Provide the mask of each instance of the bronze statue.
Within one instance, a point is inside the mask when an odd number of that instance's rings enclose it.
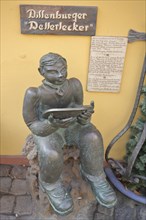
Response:
[[[24,121],[31,131],[33,135],[34,141],[37,147],[40,171],[39,176],[39,183],[42,190],[46,193],[51,205],[56,213],[63,215],[70,213],[73,209],[73,202],[70,194],[63,185],[61,179],[61,175],[63,167],[63,147],[65,144],[70,145],[77,145],[80,150],[80,168],[82,176],[89,182],[98,202],[108,208],[113,207],[116,202],[116,197],[115,193],[107,181],[104,172],[103,167],[104,153],[102,137],[100,133],[90,121],[92,115],[94,111],[94,103],[91,102],[90,106],[83,106],[83,93],[82,86],[79,80],[75,78],[67,79],[67,61],[61,56],[54,53],[48,53],[41,58],[40,61],[39,72],[44,78],[43,83],[38,88],[32,87],[28,88],[25,95],[23,109],[23,113]]]

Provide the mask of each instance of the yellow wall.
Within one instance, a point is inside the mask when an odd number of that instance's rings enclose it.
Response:
[[[97,36],[127,36],[129,30],[134,29],[141,32],[145,32],[146,23],[145,22],[145,0],[132,0],[128,1],[123,0],[78,1],[35,1],[31,0],[19,1],[8,0],[4,1],[2,0],[1,5],[1,51],[1,81],[2,85],[1,98],[1,122],[2,126],[1,133],[1,155],[14,155],[21,154],[22,147],[26,136],[30,133],[23,120],[22,115],[22,106],[25,90],[30,86],[38,86],[41,82],[42,78],[37,71],[39,59],[41,56],[49,52],[55,52],[61,54],[67,59],[69,68],[69,77],[76,77],[80,79],[83,85],[85,98],[83,103],[89,104],[91,99],[95,101],[95,112],[93,116],[92,121],[102,133],[104,141],[105,148],[114,136],[123,128],[129,117],[132,110],[144,57],[145,51],[145,42],[137,42],[129,44],[127,50],[124,69],[123,73],[120,93],[107,93],[89,92],[86,90],[90,47],[90,36],[73,36],[29,35],[21,35],[20,30],[19,4],[37,4],[60,5],[71,5],[98,6],[98,11],[96,33]],[[125,136],[119,143],[115,150],[116,156],[120,157],[125,145]]]

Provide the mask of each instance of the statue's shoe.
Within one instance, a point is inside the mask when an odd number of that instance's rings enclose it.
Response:
[[[47,183],[40,180],[39,179],[40,186],[42,190],[42,191],[46,193],[49,201],[52,207],[57,214],[62,215],[66,215],[73,211],[73,202],[70,194],[69,193],[62,184],[60,180],[53,184]]]
[[[110,208],[114,207],[117,201],[117,199],[116,195],[114,191],[106,179],[105,174],[101,174],[100,176],[94,176],[86,174],[82,169],[81,172],[81,173],[84,179],[89,182],[90,185],[93,192],[96,197],[96,200],[102,205],[108,208]]]

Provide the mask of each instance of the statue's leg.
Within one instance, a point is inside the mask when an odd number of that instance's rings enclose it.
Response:
[[[51,137],[53,136],[49,136],[45,137],[34,137],[34,139],[36,143],[38,151],[38,156],[40,172],[40,176],[41,180],[45,182],[52,183],[56,182],[59,178],[62,172],[63,166],[63,157],[62,146],[59,145],[59,141],[56,140]]]
[[[34,140],[37,146],[38,150],[39,168],[40,168],[39,179],[40,186],[41,188],[47,195],[51,205],[56,212],[61,215],[63,215],[67,214],[71,212],[73,208],[73,204],[72,199],[70,195],[64,187],[63,185],[60,177],[62,172],[63,166],[63,152],[62,148],[64,143],[62,138],[59,134],[55,133],[46,137],[40,137],[34,136]]]
[[[86,126],[84,127],[83,127],[80,133],[79,143],[80,151],[81,165],[83,170],[87,173],[91,175],[101,175],[103,172],[104,153],[104,151],[102,137],[98,130],[91,126]]]
[[[103,142],[102,137],[98,130],[91,124],[84,126],[80,129],[79,138],[80,155],[81,161],[81,172],[85,179],[89,182],[98,202],[108,208],[113,207],[116,203],[116,197],[115,193],[108,182],[107,181],[105,176],[103,167],[104,157],[104,153]]]

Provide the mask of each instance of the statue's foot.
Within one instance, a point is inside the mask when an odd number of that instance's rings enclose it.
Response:
[[[110,208],[114,207],[117,201],[117,199],[116,195],[114,191],[106,179],[105,175],[103,174],[99,176],[92,176],[87,174],[82,170],[81,169],[82,175],[89,183],[93,192],[96,197],[96,200],[102,205],[108,208]]]
[[[114,207],[117,201],[117,198],[115,193],[110,185],[107,181],[106,178],[102,178],[104,179],[98,179],[97,182],[90,182],[91,187],[93,192],[95,195],[98,202],[102,205],[108,208],[110,208]]]
[[[49,201],[52,207],[57,214],[62,215],[66,215],[73,211],[73,202],[71,196],[66,190],[62,184],[61,181],[58,181],[55,183],[54,184],[46,183],[40,180],[40,186],[42,190],[42,191],[46,193]]]

